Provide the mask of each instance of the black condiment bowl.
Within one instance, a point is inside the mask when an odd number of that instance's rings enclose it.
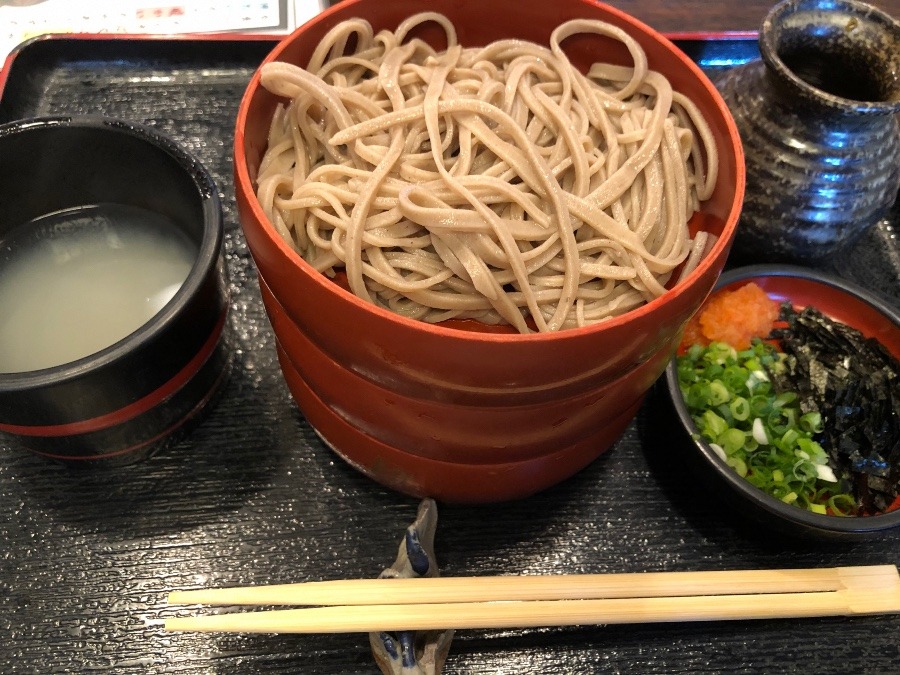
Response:
[[[68,209],[104,204],[143,208],[172,220],[196,245],[197,253],[183,286],[154,317],[126,337],[93,354],[62,365],[22,372],[0,373],[0,431],[13,447],[23,447],[50,458],[81,465],[123,464],[142,459],[177,439],[218,391],[227,374],[229,360],[225,327],[228,303],[224,274],[222,213],[217,187],[205,168],[173,140],[149,128],[126,121],[94,117],[24,119],[0,126],[0,245],[15,227],[40,217]]]
[[[661,382],[673,409],[678,427],[684,432],[676,448],[685,454],[685,467],[713,492],[714,500],[708,492],[702,498],[723,513],[735,513],[745,524],[756,525],[761,534],[776,533],[790,537],[821,540],[849,540],[870,538],[900,525],[900,509],[870,516],[850,517],[812,513],[802,508],[785,503],[754,486],[725,463],[701,436],[691,417],[679,387],[676,362],[672,360],[667,368]],[[771,297],[781,302],[790,301],[797,309],[812,305],[826,315],[859,330],[867,337],[875,337],[896,357],[900,358],[900,311],[881,298],[851,282],[807,268],[787,265],[755,265],[730,270],[720,277],[715,290],[735,288],[754,281]]]

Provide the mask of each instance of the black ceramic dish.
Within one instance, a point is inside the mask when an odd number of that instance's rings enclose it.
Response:
[[[877,515],[861,517],[844,517],[816,514],[782,502],[752,485],[724,462],[700,436],[684,401],[678,382],[677,368],[674,359],[666,369],[664,384],[685,440],[680,446],[685,451],[688,465],[735,513],[768,529],[786,535],[814,539],[860,539],[877,535],[885,530],[900,526],[900,509]],[[895,356],[900,357],[900,311],[853,283],[804,267],[781,265],[757,265],[733,269],[720,277],[716,290],[756,282],[771,297],[781,302],[789,301],[797,308],[812,305],[827,315],[859,330],[868,337],[875,337]]]
[[[92,355],[58,366],[18,373],[0,373],[0,430],[31,450],[48,457],[80,464],[122,464],[142,458],[173,441],[213,396],[227,373],[228,351],[224,337],[228,305],[222,253],[222,213],[216,185],[201,164],[170,139],[146,127],[119,120],[92,117],[26,119],[0,126],[0,245],[15,227],[38,217],[68,209],[104,203],[149,209],[176,224],[197,247],[197,256],[181,288],[155,316],[132,334]]]

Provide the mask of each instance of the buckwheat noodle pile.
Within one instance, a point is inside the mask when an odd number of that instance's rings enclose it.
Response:
[[[575,20],[556,27],[547,47],[520,40],[502,40],[477,49],[459,46],[453,24],[443,14],[425,13],[410,17],[394,30],[375,33],[369,23],[358,18],[337,25],[319,44],[305,69],[283,62],[266,63],[261,72],[262,86],[291,102],[277,108],[257,180],[259,200],[275,227],[314,268],[333,277],[342,268],[353,294],[405,316],[434,323],[457,317],[511,325],[523,333],[588,325],[623,313],[659,296],[680,264],[684,274],[700,261],[712,238],[701,232],[691,241],[686,221],[716,185],[717,155],[712,135],[695,105],[651,69],[640,46],[621,29],[599,21]],[[628,67],[595,62],[585,74],[571,64],[561,45],[568,36],[586,32],[622,41],[634,62]],[[446,33],[448,48],[439,52],[410,34],[425,22],[436,22]]]

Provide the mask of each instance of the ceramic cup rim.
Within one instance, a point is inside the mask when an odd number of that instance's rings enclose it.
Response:
[[[759,33],[759,49],[763,61],[773,68],[794,87],[804,95],[818,100],[829,106],[848,113],[867,114],[879,113],[888,114],[900,111],[900,100],[862,101],[847,98],[830,93],[811,84],[797,75],[783,60],[779,54],[776,39],[777,26],[783,18],[809,5],[819,6],[818,0],[783,0],[771,8],[763,20]],[[900,37],[900,22],[879,8],[858,0],[832,0],[828,3],[833,10],[861,16],[865,16],[893,31]]]

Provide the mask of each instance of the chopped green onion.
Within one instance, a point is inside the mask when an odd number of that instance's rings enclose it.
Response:
[[[713,452],[752,484],[785,502],[820,514],[849,515],[855,513],[856,503],[850,495],[841,491],[841,482],[829,465],[826,452],[812,436],[822,431],[822,416],[816,411],[802,413],[796,392],[775,392],[767,371],[774,373],[784,371],[784,357],[769,344],[756,339],[750,349],[738,352],[724,343],[713,343],[707,347],[693,345],[676,361],[679,383],[688,408],[701,436],[709,442]]]
[[[758,417],[770,411],[771,401],[769,396],[762,394],[754,394],[750,400],[751,416]]]
[[[744,445],[746,434],[739,429],[732,427],[727,429],[718,437],[717,441],[727,455],[733,455],[739,451]]]
[[[816,465],[817,476],[819,479],[827,482],[836,483],[838,482],[838,480],[830,466],[821,464]]]
[[[728,427],[726,420],[721,417],[711,410],[706,410],[701,417],[701,432],[708,438],[715,439],[725,431]]]
[[[856,509],[856,504],[854,499],[848,494],[842,493],[830,497],[828,501],[828,506],[833,513],[837,515],[852,515]]]
[[[745,420],[749,417],[750,411],[750,406],[748,400],[741,396],[736,396],[729,402],[729,409],[732,415],[733,419],[741,421]]]
[[[723,461],[727,461],[727,456],[724,449],[716,443],[709,443],[710,447]]]
[[[817,411],[813,411],[802,415],[799,420],[799,426],[805,431],[812,433],[821,433],[823,430],[821,414]]]
[[[807,459],[801,459],[795,463],[793,470],[793,474],[795,478],[804,483],[817,477],[817,471],[814,464],[813,464]]]
[[[773,402],[773,406],[778,407],[782,407],[792,403],[798,399],[798,395],[794,392],[783,392],[778,394],[775,398]]]
[[[731,398],[731,393],[722,381],[716,380],[709,384],[709,395],[710,401],[713,405],[717,405],[728,402]]]
[[[800,433],[796,429],[790,428],[784,434],[780,439],[782,447],[789,447],[795,444],[800,437]]]
[[[767,434],[761,418],[754,418],[752,425],[752,434],[755,441],[760,445],[768,445],[769,442]]]
[[[745,462],[739,457],[728,457],[727,464],[733,468],[737,473],[743,477],[747,475],[747,466]]]

